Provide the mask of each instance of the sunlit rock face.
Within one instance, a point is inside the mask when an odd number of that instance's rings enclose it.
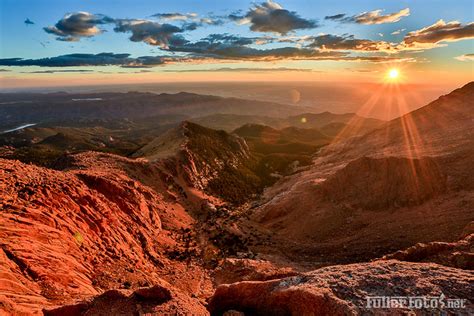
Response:
[[[27,312],[39,314],[42,307],[48,307],[99,294],[105,289],[134,287],[155,284],[159,273],[172,277],[175,272],[162,272],[170,267],[183,274],[188,269],[179,262],[171,263],[163,252],[167,247],[178,245],[165,237],[173,232],[190,226],[193,220],[180,206],[168,199],[166,191],[158,192],[131,178],[145,168],[144,163],[112,155],[102,155],[95,153],[84,153],[75,158],[78,165],[86,166],[89,162],[95,166],[87,169],[71,167],[70,171],[57,171],[0,158],[0,236],[2,243],[0,250],[0,272],[6,281],[0,283],[0,315],[3,307],[7,313]],[[192,273],[202,278],[199,268]]]

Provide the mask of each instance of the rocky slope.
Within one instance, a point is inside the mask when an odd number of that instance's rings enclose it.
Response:
[[[366,260],[423,242],[456,240],[468,230],[472,230],[474,202],[474,175],[471,166],[474,162],[474,132],[472,102],[474,95],[474,83],[470,83],[418,110],[390,122],[385,126],[360,137],[333,144],[323,149],[309,170],[294,176],[283,179],[267,191],[259,206],[254,208],[252,219],[261,223],[262,230],[271,235],[274,242],[268,249],[270,253],[277,247],[294,258],[315,262],[326,262],[332,258],[333,262],[342,262]],[[298,250],[294,250],[296,245],[303,245]]]
[[[262,187],[261,180],[252,170],[256,161],[251,155],[246,142],[240,137],[221,131],[217,131],[203,127],[193,123],[185,121],[175,128],[158,137],[137,151],[133,156],[143,158],[153,162],[159,160],[170,168],[174,168],[177,175],[183,178],[187,185],[207,192],[212,195],[221,197],[228,201],[240,203],[250,198],[261,191]]]
[[[194,220],[184,209],[185,203],[181,204],[172,195],[176,193],[159,190],[161,183],[153,188],[133,179],[133,175],[150,172],[150,167],[139,161],[104,155],[99,158],[89,152],[76,158],[82,166],[91,161],[95,167],[87,169],[72,169],[68,171],[56,171],[7,160],[0,160],[1,205],[0,226],[2,283],[0,281],[0,296],[4,305],[11,301],[15,302],[15,309],[39,313],[40,308],[94,295],[110,288],[127,288],[154,284],[160,275],[165,277],[184,293],[193,294],[197,297],[190,300],[197,306],[203,305],[197,298],[211,289],[208,277],[189,255],[188,263],[176,259],[176,252],[190,248],[180,237],[183,231],[191,227]],[[118,165],[127,165],[120,169]]]
[[[382,158],[374,158],[364,157],[352,161],[321,184],[320,188],[325,198],[338,203],[345,203],[354,208],[362,208],[367,210],[398,208],[405,206],[419,205],[428,200],[441,194],[446,191],[446,176],[436,161],[430,158],[412,159],[392,157]]]
[[[215,266],[224,254],[235,254],[237,249],[245,250],[230,222],[233,212],[221,207],[225,200],[234,201],[231,193],[238,192],[238,197],[250,195],[239,191],[255,184],[240,174],[251,160],[245,141],[236,136],[204,128],[187,122],[169,132],[165,138],[158,138],[142,149],[134,160],[106,153],[92,152],[65,155],[48,169],[11,160],[0,159],[1,211],[0,216],[1,266],[4,282],[0,282],[1,307],[8,311],[38,313],[44,307],[54,312],[56,306],[99,296],[92,302],[79,304],[93,311],[96,305],[105,306],[103,300],[109,294],[117,300],[133,301],[136,295],[127,289],[145,288],[166,280],[174,285],[170,289],[176,299],[169,299],[156,305],[154,298],[149,302],[153,312],[201,313],[204,307],[203,299],[212,293],[212,278],[209,269]],[[123,289],[118,293],[99,295],[107,289]],[[173,144],[173,150],[168,150],[168,144]]]

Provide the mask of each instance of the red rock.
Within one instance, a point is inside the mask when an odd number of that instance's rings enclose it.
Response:
[[[84,314],[87,310],[89,306],[87,303],[78,303],[80,304],[62,306],[58,308],[51,309],[47,309],[43,310],[44,315],[47,316],[61,316],[65,315],[72,316],[79,316],[84,315]]]
[[[137,297],[145,299],[151,299],[159,301],[167,301],[171,299],[172,298],[171,291],[167,288],[166,288],[161,285],[154,285],[154,286],[147,288],[140,288],[136,290],[134,292]]]
[[[292,268],[286,267],[278,267],[268,261],[262,260],[227,258],[216,268],[213,274],[217,285],[226,284],[242,281],[258,281],[274,279],[295,275],[297,274]]]
[[[15,161],[0,159],[0,198],[2,205],[0,216],[0,272],[6,281],[0,282],[0,293],[15,304],[15,309],[24,309],[31,313],[39,313],[43,307],[62,305],[96,295],[105,289],[119,287],[127,284],[134,289],[142,284],[158,282],[160,275],[173,280],[178,287],[186,288],[193,279],[181,280],[175,274],[183,274],[190,270],[201,278],[202,286],[198,291],[199,296],[212,284],[200,267],[189,267],[183,262],[171,261],[161,253],[170,243],[165,236],[184,227],[190,227],[193,220],[179,204],[170,204],[160,192],[160,179],[156,180],[155,190],[130,177],[141,170],[144,163],[116,156],[91,153],[83,153],[76,159],[82,165],[91,164],[90,168],[72,168],[68,171],[59,171],[28,165]],[[173,212],[166,212],[172,205],[176,207]],[[203,305],[196,299],[193,304]],[[147,180],[154,176],[148,172]],[[172,242],[179,245],[179,241]]]
[[[219,315],[228,311],[233,310],[255,315],[355,315],[375,313],[397,315],[411,311],[405,308],[386,310],[374,310],[366,307],[366,296],[439,296],[442,292],[448,299],[466,299],[467,308],[460,310],[450,310],[450,312],[470,313],[474,312],[474,308],[472,300],[474,296],[474,289],[471,285],[474,277],[473,272],[431,264],[410,263],[391,260],[358,264],[331,266],[288,278],[266,281],[246,281],[218,287],[208,306],[211,315]],[[424,309],[423,313],[437,313],[440,309]],[[411,312],[421,312],[413,308]]]
[[[394,259],[413,262],[431,262],[453,267],[463,269],[474,270],[474,255],[473,251],[474,247],[474,234],[471,234],[460,240],[455,242],[441,242],[419,243],[404,250],[401,250],[383,257],[383,259]]]
[[[139,315],[143,314],[150,315],[167,315],[171,314],[186,315],[206,315],[207,311],[200,303],[197,299],[192,298],[168,284],[169,287],[163,287],[166,282],[160,281],[161,284],[146,288],[140,288],[133,292],[128,290],[108,290],[102,294],[89,299],[88,301],[46,310],[44,310],[44,314],[52,316],[67,315],[75,316],[84,315]]]

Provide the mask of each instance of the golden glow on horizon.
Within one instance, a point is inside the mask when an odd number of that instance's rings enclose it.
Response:
[[[13,88],[83,86],[99,85],[130,84],[197,82],[260,82],[264,81],[275,82],[314,82],[398,84],[424,84],[439,83],[454,88],[472,80],[472,68],[464,66],[458,71],[447,70],[442,64],[424,63],[419,64],[413,63],[390,63],[379,65],[354,65],[349,68],[338,68],[335,62],[327,62],[319,61],[315,63],[298,61],[298,62],[279,63],[273,67],[301,68],[312,71],[246,71],[218,71],[214,72],[202,67],[203,72],[193,71],[183,72],[184,67],[171,66],[166,70],[160,67],[143,72],[112,66],[94,68],[90,67],[90,72],[77,73],[69,72],[47,73],[37,73],[45,69],[33,66],[8,68],[8,72],[0,72],[0,90]],[[266,65],[262,63],[255,64],[250,62],[241,65],[242,68],[249,69],[253,67],[262,68]],[[236,68],[235,64],[225,63],[218,66],[224,68]],[[388,75],[392,69],[398,70],[397,78],[392,78]],[[292,96],[294,104],[298,102],[299,96],[295,92]],[[195,66],[193,70],[202,69]]]

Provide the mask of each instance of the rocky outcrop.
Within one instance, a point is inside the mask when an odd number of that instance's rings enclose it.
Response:
[[[244,259],[230,258],[226,258],[215,270],[213,274],[215,283],[218,285],[223,284],[228,284],[240,281],[261,281],[281,278],[298,274],[291,267],[278,267],[269,261],[263,260]]]
[[[392,157],[378,158],[363,157],[351,162],[328,179],[321,185],[321,189],[326,198],[334,202],[346,203],[353,206],[372,210],[377,209],[400,208],[398,207],[418,205],[431,198],[442,193],[446,190],[446,176],[434,159],[430,158],[413,159]]]
[[[151,287],[139,288],[134,291],[128,290],[109,290],[99,295],[78,303],[50,309],[43,310],[45,316],[59,316],[66,315],[70,316],[93,315],[198,315],[206,315],[207,311],[199,300],[183,293],[168,283],[162,280],[156,280],[157,283]]]
[[[419,243],[404,250],[400,250],[394,253],[385,256],[382,258],[387,260],[394,259],[412,262],[431,262],[441,264],[447,266],[464,269],[474,270],[474,234],[471,234],[456,242],[441,242]]]
[[[218,287],[214,295],[210,300],[208,308],[212,315],[221,315],[230,310],[241,312],[251,315],[332,315],[401,315],[410,312],[419,314],[424,313],[454,312],[468,314],[474,312],[472,297],[474,297],[474,289],[470,285],[474,276],[472,272],[431,264],[410,263],[393,260],[369,263],[334,266],[323,268],[310,272],[287,278],[261,282],[240,282],[228,285],[222,285]],[[367,296],[438,296],[445,295],[444,302],[448,299],[464,299],[466,307],[461,309],[449,309],[440,307],[417,309],[412,308],[374,309],[367,306]]]

